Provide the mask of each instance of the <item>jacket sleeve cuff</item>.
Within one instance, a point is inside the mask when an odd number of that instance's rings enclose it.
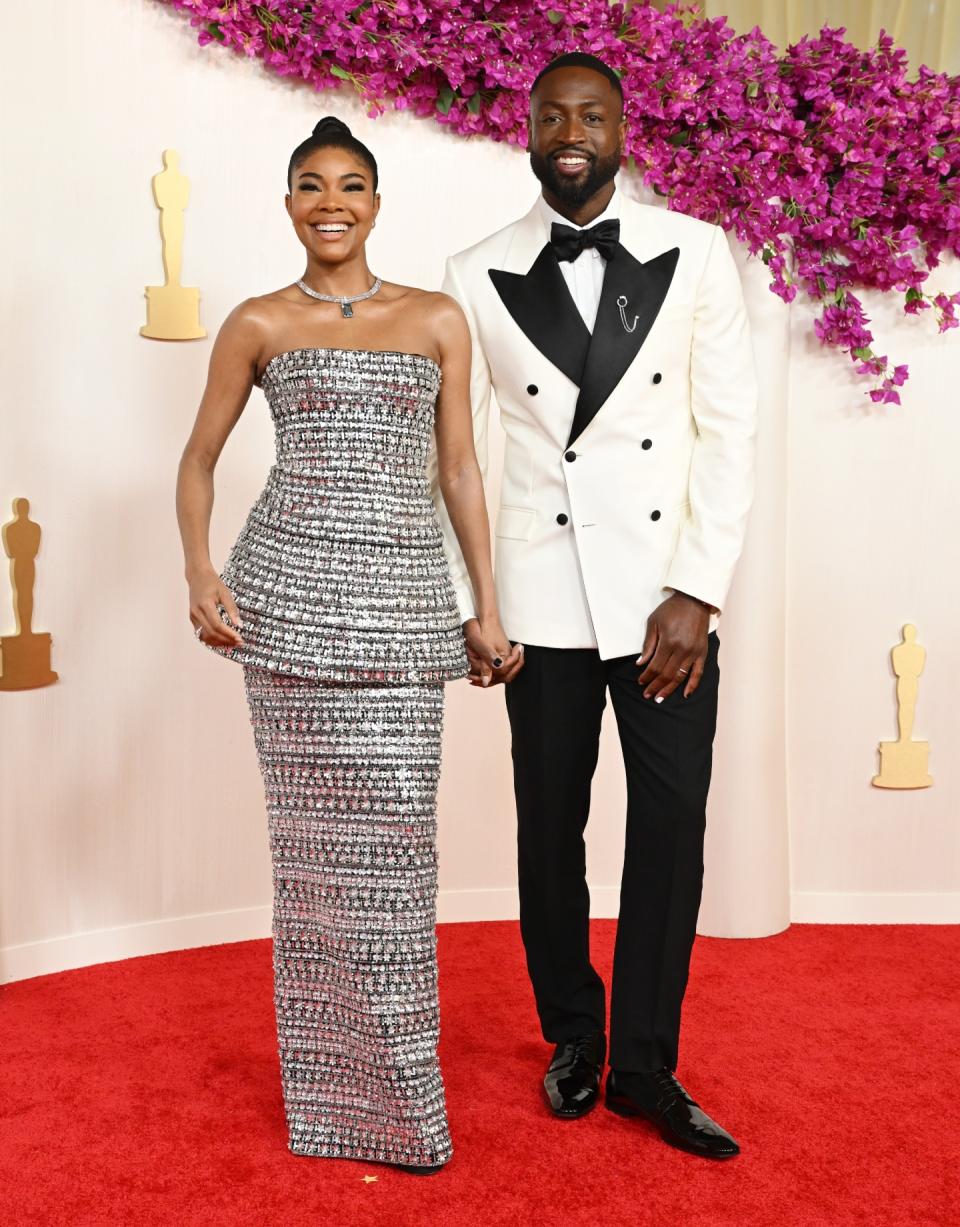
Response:
[[[663,589],[669,596],[678,591],[693,597],[709,607],[719,615],[726,600],[727,586],[703,576],[685,575],[681,570],[671,568],[663,584]]]
[[[464,585],[455,585],[455,592],[461,625],[467,621],[477,617],[471,586],[468,583]]]

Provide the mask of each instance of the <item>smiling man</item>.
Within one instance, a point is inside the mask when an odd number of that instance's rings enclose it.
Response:
[[[614,184],[624,151],[623,94],[618,76],[596,57],[575,53],[557,58],[540,73],[531,92],[528,153],[543,192],[525,217],[449,260],[444,288],[462,304],[473,334],[472,400],[478,454],[484,464],[489,394],[495,393],[507,439],[496,533],[496,584],[502,621],[510,640],[524,645],[524,662],[496,670],[493,680],[506,682],[517,803],[521,928],[543,1036],[556,1047],[543,1082],[549,1107],[559,1118],[577,1119],[597,1102],[606,1054],[604,984],[590,963],[584,833],[607,693],[618,724],[628,788],[626,841],[611,999],[608,1109],[652,1120],[669,1143],[712,1159],[738,1154],[738,1144],[699,1107],[675,1077],[681,1011],[701,894],[703,840],[718,696],[718,618],[739,556],[752,494],[756,382],[739,278],[723,232],[713,225],[625,199]],[[469,581],[448,522],[445,535],[476,684],[485,682]]]

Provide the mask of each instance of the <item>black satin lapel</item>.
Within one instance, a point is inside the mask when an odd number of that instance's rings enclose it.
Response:
[[[525,275],[494,269],[489,269],[489,275],[504,305],[527,337],[545,357],[574,383],[579,386],[590,341],[590,334],[568,290],[552,247],[548,243]]]
[[[615,388],[639,351],[657,316],[669,289],[679,257],[679,248],[672,248],[644,264],[638,261],[620,244],[614,259],[607,264],[595,325],[585,362],[570,438],[571,443],[582,433]],[[629,333],[624,327],[617,301],[622,296],[626,298],[624,312],[629,324],[636,316],[636,327]]]

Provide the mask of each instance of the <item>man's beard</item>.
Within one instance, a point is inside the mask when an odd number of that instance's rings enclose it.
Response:
[[[583,178],[572,179],[558,170],[552,157],[545,157],[531,150],[530,155],[531,169],[542,185],[572,211],[578,210],[598,191],[614,178],[620,167],[620,154],[618,150],[605,158],[594,157],[590,162]]]

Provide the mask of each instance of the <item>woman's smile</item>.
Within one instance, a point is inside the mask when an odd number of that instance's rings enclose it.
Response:
[[[334,242],[339,240],[349,233],[355,224],[342,221],[335,222],[323,222],[313,223],[311,227],[323,242]]]

